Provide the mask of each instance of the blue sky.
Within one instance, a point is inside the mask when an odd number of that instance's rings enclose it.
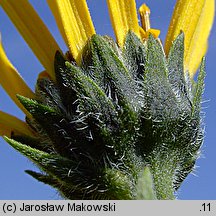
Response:
[[[205,138],[200,159],[196,163],[197,168],[195,169],[194,174],[189,175],[181,187],[178,193],[178,199],[216,199],[216,174],[215,170],[216,160],[216,131],[215,127],[216,117],[216,96],[215,92],[216,86],[214,82],[216,79],[216,66],[214,66],[216,53],[216,25],[214,24],[209,41],[209,49],[207,55],[207,71],[206,84],[203,102],[203,110],[205,113]],[[28,159],[27,159],[13,149],[0,137],[0,199],[61,199],[57,192],[48,186],[38,182],[23,172],[28,169],[38,170]],[[0,30],[4,47],[9,58],[29,85],[33,90],[39,72],[43,71],[43,68],[34,55],[28,46],[19,34],[2,9],[0,7]],[[175,0],[166,0],[162,1],[152,0],[144,0],[151,9],[151,22],[153,28],[157,28],[161,30],[160,38],[164,41],[175,3]],[[114,35],[112,29],[109,18],[105,0],[87,0],[97,33],[102,35],[106,34],[112,36]],[[54,19],[45,1],[31,0],[30,1],[38,12],[63,50],[66,51],[67,49],[55,24]],[[0,109],[18,117],[24,120],[24,115],[9,98],[0,85]],[[137,8],[144,2],[137,0]]]

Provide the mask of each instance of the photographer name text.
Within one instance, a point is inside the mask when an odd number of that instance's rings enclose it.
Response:
[[[51,204],[47,202],[43,204],[32,204],[24,203],[24,202],[19,204],[11,203],[4,203],[3,208],[3,212],[6,213],[10,212],[14,213],[18,211],[21,212],[61,212],[65,211],[70,212],[115,212],[116,210],[116,204],[114,203],[109,202],[104,204],[87,204],[82,202],[80,203],[73,202],[69,202],[65,204]]]

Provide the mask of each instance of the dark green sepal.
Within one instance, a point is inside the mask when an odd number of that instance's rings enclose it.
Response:
[[[124,46],[123,50],[126,61],[130,68],[129,67],[129,72],[130,72],[132,77],[138,81],[143,79],[143,77],[145,69],[146,57],[146,51],[147,51],[145,46],[141,41],[133,32],[129,31],[126,37]]]
[[[51,108],[59,111],[60,112],[65,112],[65,109],[62,103],[62,99],[61,99],[59,90],[55,83],[47,78],[41,78],[43,79],[38,79],[37,81],[35,93],[35,97],[37,100],[39,102],[46,106],[51,107]]]
[[[133,80],[126,67],[120,58],[112,48],[108,42],[102,37],[98,35],[94,35],[88,42],[83,53],[83,69],[94,82],[104,91],[106,95],[112,102],[118,115],[119,125],[120,126],[116,133],[113,134],[114,137],[120,138],[125,137],[125,139],[121,139],[120,143],[126,148],[129,147],[128,141],[133,133],[132,130],[136,130],[135,129],[138,119],[135,110],[140,109],[142,96],[136,92],[139,91],[139,87],[136,81]],[[126,135],[126,131],[131,131],[130,135],[127,133]],[[124,149],[123,146],[120,148]]]
[[[47,153],[36,149],[26,145],[24,145],[12,139],[5,137],[4,136],[5,141],[6,141],[15,149],[27,157],[34,162],[44,171],[51,174],[51,175],[55,175],[56,177],[60,177],[60,175],[62,179],[64,177],[65,169],[68,169],[68,172],[71,166],[73,166],[74,162],[71,161],[58,155],[50,154]]]
[[[34,178],[39,181],[54,187],[55,189],[59,184],[58,180],[54,178],[54,176],[45,175],[31,170],[25,170],[26,173]]]
[[[203,125],[203,114],[201,110],[202,95],[204,90],[205,67],[205,59],[204,57],[201,63],[200,70],[200,71],[198,75],[198,79],[197,83],[193,85],[193,89],[191,89],[193,97],[192,103],[190,120],[188,124],[188,127],[184,134],[182,142],[187,142],[188,140],[188,144],[184,150],[184,157],[183,162],[181,166],[177,180],[178,184],[175,185],[177,190],[178,189],[183,181],[187,176],[187,175],[193,171],[196,160],[199,158],[200,154],[200,149],[203,143],[204,132]]]
[[[65,113],[60,113],[50,107],[41,104],[34,100],[29,99],[22,96],[17,96],[20,101],[24,106],[32,115],[35,119],[41,126],[45,132],[49,135],[50,139],[52,140],[54,149],[61,155],[65,156],[70,157],[74,156],[74,152],[73,149],[76,149],[76,151],[80,151],[80,144],[78,148],[78,145],[77,145],[80,141],[82,144],[81,148],[86,142],[86,136],[82,135],[82,131],[78,131],[75,127],[76,123],[70,122],[70,120],[63,114]],[[88,149],[87,145],[85,147]]]
[[[77,104],[74,102],[77,100],[77,96],[75,91],[74,90],[73,76],[71,76],[71,68],[68,69],[67,65],[66,64],[67,61],[65,59],[59,51],[57,51],[55,55],[54,67],[55,69],[56,81],[60,92],[60,96],[62,100],[62,102],[68,111],[74,114],[75,113],[77,108]],[[73,67],[73,72],[74,70],[76,74],[76,70],[79,71],[79,68],[77,67]]]
[[[72,199],[81,199],[85,190],[86,190],[86,199],[91,199],[95,198],[100,199],[131,199],[132,194],[129,186],[130,182],[125,175],[121,174],[121,171],[117,171],[110,169],[105,169],[103,172],[107,173],[102,176],[98,175],[98,180],[94,179],[97,175],[97,173],[94,174],[92,170],[87,166],[83,165],[81,160],[78,168],[77,164],[72,161],[54,154],[49,154],[32,148],[5,137],[5,140],[14,148],[34,162],[45,172],[50,175],[45,175],[31,171],[25,171],[29,174],[38,180],[57,188],[68,198],[69,197]],[[66,184],[69,191],[66,192]],[[92,179],[93,175],[95,177]]]
[[[185,82],[184,62],[184,35],[182,32],[176,39],[173,43],[168,56],[168,78],[171,85],[174,93],[179,103],[178,103],[185,111],[189,113],[191,110],[191,103],[189,94],[190,94],[188,90],[189,90],[190,87],[186,85],[189,84]]]
[[[107,194],[107,198],[114,200],[129,200],[133,199],[134,192],[132,188],[133,188],[131,184],[131,179],[127,176],[128,175],[120,170],[111,168],[106,168],[103,176],[103,182],[105,186],[106,184]]]
[[[74,122],[76,126],[76,131],[82,131],[83,135],[88,139],[93,141],[95,146],[101,146],[101,153],[96,148],[94,151],[94,146],[91,147],[93,152],[99,156],[103,152],[102,148],[109,143],[110,146],[112,144],[112,140],[110,132],[116,126],[117,122],[117,113],[113,104],[111,100],[106,95],[98,85],[88,76],[83,73],[83,71],[68,62],[65,63],[67,69],[66,73],[70,74],[71,91],[75,92],[77,98],[76,102],[77,106],[76,115],[74,113]],[[88,125],[88,127],[85,126]]]
[[[138,106],[138,101],[136,91],[136,87],[135,83],[132,79],[127,69],[123,63],[112,49],[112,48],[106,40],[102,37],[98,35],[94,35],[89,41],[84,51],[83,56],[83,63],[82,67],[86,70],[95,82],[100,86],[107,96],[111,98],[116,106]],[[128,104],[129,101],[135,104]]]
[[[77,164],[73,161],[55,154],[48,154],[46,153],[22,144],[14,140],[4,137],[5,140],[15,149],[27,157],[36,164],[38,165],[41,170],[45,172],[49,175],[54,177],[54,179],[57,179],[59,183],[67,184],[70,189],[70,193],[77,190],[86,190],[86,192],[92,188],[90,187],[97,187],[97,183],[96,185],[93,184],[96,180],[91,177],[98,175],[92,172],[95,170],[89,169],[90,163],[86,163],[84,166],[81,162],[78,169]],[[95,189],[95,194],[98,191]],[[82,191],[82,195],[83,193],[85,191]],[[45,178],[42,179],[45,180]]]
[[[159,77],[163,77],[168,76],[167,63],[166,58],[161,42],[157,39],[155,39],[153,35],[150,34],[148,39],[147,42],[147,64],[146,66],[147,70],[145,74],[147,78],[148,75],[149,77],[149,73],[152,74],[158,75]]]
[[[143,97],[144,99],[143,106],[140,112],[140,125],[138,141],[136,145],[137,151],[141,156],[145,156],[150,154],[158,145],[161,145],[161,142],[167,142],[165,139],[170,136],[169,128],[173,128],[176,122],[179,117],[180,110],[179,105],[168,78],[168,74],[167,63],[166,57],[162,49],[160,42],[151,35],[150,35],[147,42],[147,50],[145,67],[143,84]]]
[[[108,43],[111,48],[115,53],[117,56],[121,53],[121,50],[112,37],[106,35],[101,37]]]
[[[176,111],[178,112],[179,108],[176,102],[176,98],[170,83],[168,79],[168,74],[167,63],[165,55],[162,49],[161,43],[150,34],[147,44],[147,58],[145,68],[143,88],[144,89],[145,107],[148,107],[144,109],[146,119],[150,117],[156,121],[163,121],[168,118],[172,118],[176,117]]]
[[[58,189],[64,198],[73,199],[175,199],[174,194],[186,176],[190,173],[199,154],[200,147],[203,139],[202,120],[200,103],[203,90],[204,66],[203,62],[197,85],[189,81],[183,70],[184,40],[182,33],[174,42],[167,58],[164,53],[161,42],[150,35],[148,39],[143,43],[130,31],[127,36],[125,45],[122,50],[108,38],[95,35],[89,39],[83,53],[81,67],[77,66],[74,62],[68,62],[60,53],[56,52],[55,61],[56,83],[45,78],[38,80],[36,100],[31,100],[18,95],[19,100],[31,114],[32,118],[28,123],[34,128],[40,140],[49,139],[48,143],[42,141],[39,145],[46,145],[44,150],[34,143],[28,143],[25,139],[21,140],[25,145],[19,144],[18,137],[14,137],[17,141],[6,138],[10,145],[35,162],[44,173],[40,174],[35,172],[26,171],[37,179]]]
[[[197,116],[198,114],[198,117],[201,110],[202,94],[203,96],[204,87],[205,83],[204,82],[206,74],[205,69],[205,56],[202,60],[199,73],[197,82],[195,86],[195,89],[193,99],[193,105],[192,114],[193,116]]]
[[[46,147],[49,147],[43,144],[45,143],[41,143],[41,141],[39,137],[37,138],[21,135],[11,135],[11,138],[21,143],[29,146],[33,148],[37,148],[35,149],[41,150],[46,152],[50,152],[52,150]]]
[[[80,196],[76,196],[75,193],[71,193],[71,188],[70,188],[62,182],[58,181],[54,176],[44,175],[40,173],[29,170],[24,171],[29,175],[36,179],[37,180],[54,188],[59,191],[60,196],[66,199],[74,200],[78,200],[82,198]]]

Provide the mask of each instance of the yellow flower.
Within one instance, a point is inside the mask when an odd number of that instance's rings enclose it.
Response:
[[[142,5],[139,10],[140,16],[141,17],[142,27],[139,26],[137,14],[136,9],[136,4],[134,0],[107,0],[108,8],[109,8],[110,16],[113,27],[116,37],[118,43],[121,48],[124,44],[125,37],[129,30],[133,31],[140,39],[145,39],[147,36],[147,32],[148,32],[152,33],[155,37],[159,37],[160,32],[159,30],[151,29],[150,26],[150,22],[149,18],[150,10],[145,4]]]
[[[11,0],[0,0],[0,4],[9,17],[16,27],[27,43],[46,70],[54,80],[54,66],[53,61],[56,51],[57,50],[61,50],[57,44],[47,28],[36,12],[27,0],[19,0],[19,2]]]
[[[214,18],[215,2],[214,0],[180,0],[182,1],[177,1],[171,21],[165,43],[165,51],[167,55],[174,39],[178,36],[181,31],[184,32],[185,38],[185,51],[184,55],[185,61],[185,65],[184,63],[185,68],[189,73],[192,78],[201,62],[201,59],[205,54],[207,50],[207,42],[208,38],[213,22]]]
[[[176,5],[165,43],[165,52],[168,53],[173,41],[182,30],[185,35],[185,70],[189,71],[192,78],[201,60],[206,51],[208,36],[213,22],[214,12],[214,0],[179,0]],[[19,2],[12,0],[0,0],[0,4],[12,21],[28,44],[43,66],[45,70],[40,76],[46,76],[55,81],[54,66],[54,58],[56,51],[61,51],[58,45],[50,33],[48,29],[27,0],[19,0]],[[78,65],[82,62],[82,51],[89,38],[96,34],[87,5],[86,0],[46,0],[54,16],[59,29],[67,45],[71,55]],[[141,27],[139,24],[136,4],[135,0],[107,0],[108,8],[112,24],[118,45],[123,48],[126,36],[129,30],[133,31],[142,41],[145,41],[150,33],[158,38],[160,31],[151,28],[150,23],[150,10],[145,4],[140,7],[139,11],[141,22]],[[34,98],[34,94],[28,87],[8,59],[4,51],[0,42],[0,83],[9,95],[14,101],[24,112],[30,118],[30,114],[25,110],[17,99],[15,94],[19,94],[30,98]],[[3,112],[0,112],[0,135],[9,135],[13,132],[22,132],[27,135],[29,131],[25,123]]]
[[[18,106],[27,116],[28,114],[28,113],[18,100],[16,97],[16,93],[17,94],[23,95],[30,98],[34,98],[34,94],[26,84],[23,80],[20,75],[11,63],[7,57],[5,53],[1,42],[1,37],[0,40],[0,83],[7,93]]]
[[[26,123],[13,116],[1,111],[0,112],[0,136],[5,135],[9,137],[11,136],[11,132],[12,132],[17,135],[26,135],[33,136],[33,133],[29,127]]]
[[[82,52],[82,50],[87,41],[95,32],[94,28],[88,9],[87,5],[85,0],[78,0],[80,1],[72,0],[47,0],[48,3],[52,11],[55,18],[60,31],[74,59],[78,62],[80,61],[80,56]]]

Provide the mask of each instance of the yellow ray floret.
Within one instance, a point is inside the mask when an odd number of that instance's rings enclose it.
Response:
[[[11,63],[7,57],[5,53],[0,38],[0,85],[4,88],[7,93],[11,98],[24,113],[29,116],[29,114],[27,111],[19,101],[16,96],[16,94],[19,94],[29,98],[34,98],[34,94],[31,90],[26,84],[20,75]]]
[[[9,127],[5,126],[5,125],[0,123],[0,136],[4,136],[11,137],[11,134],[12,132],[14,130]]]
[[[140,28],[138,23],[138,19],[136,9],[136,4],[134,0],[107,0],[108,7],[112,24],[117,41],[120,47],[123,47],[125,39],[126,36],[129,30],[133,31],[139,38],[141,38],[140,33]]]
[[[146,40],[149,36],[149,34],[151,34],[156,38],[158,38],[160,34],[160,30],[156,29],[152,29],[151,27],[150,20],[150,9],[146,4],[142,4],[139,9],[139,11],[141,22],[140,32],[142,39]]]
[[[23,135],[34,136],[33,133],[27,124],[14,116],[8,114],[4,112],[0,111],[0,136],[4,136],[5,135],[10,137],[12,132],[17,133]]]
[[[21,0],[17,1],[11,0],[0,0],[0,4],[8,15],[14,24],[21,34],[41,63],[48,72],[53,79],[55,79],[54,72],[54,66],[53,62],[56,51],[60,49],[56,42],[43,22],[30,4],[27,0]]]
[[[65,41],[68,46],[71,53],[73,57],[77,62],[78,63],[80,63],[82,51],[88,39],[94,34],[95,34],[95,30],[92,22],[88,8],[85,0],[47,0],[47,1],[52,12],[56,20],[59,29]]]
[[[185,52],[184,56],[185,60],[184,67],[185,65],[185,71],[189,71],[191,78],[194,75],[199,65],[201,60],[207,49],[207,42],[210,31],[213,23],[214,15],[214,9],[215,5],[214,0],[178,0],[175,8],[166,39],[165,46],[165,51],[167,55],[168,53],[173,41],[178,35],[183,30],[185,37]]]
[[[150,23],[150,9],[146,4],[142,4],[144,5],[141,5],[139,9],[139,14],[140,14],[142,29],[143,27],[144,31],[147,31],[151,28]]]

